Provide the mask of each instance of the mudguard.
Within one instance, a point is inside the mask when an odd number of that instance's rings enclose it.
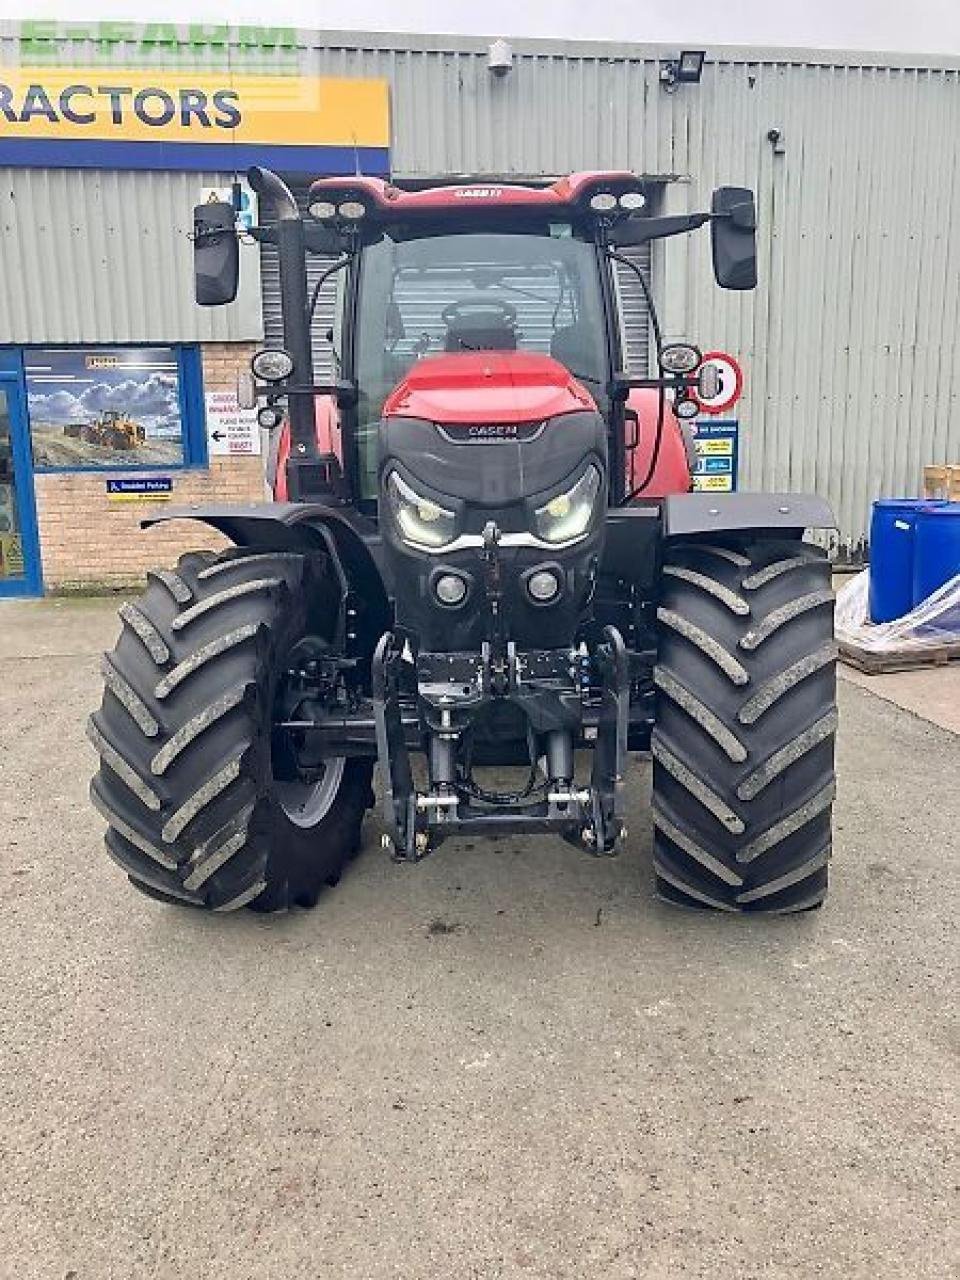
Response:
[[[375,524],[351,508],[340,508],[318,504],[274,502],[246,506],[232,505],[201,505],[166,509],[141,521],[141,527],[147,528],[174,520],[197,520],[220,531],[237,546],[281,550],[324,549],[334,559],[337,572],[349,585],[351,591],[364,600],[369,616],[368,620],[378,635],[389,627],[391,615],[389,598],[392,593],[380,549],[380,538]]]
[[[687,493],[668,496],[663,501],[663,534],[667,539],[706,533],[771,530],[801,536],[805,529],[833,529],[837,525],[830,504],[813,494],[736,492],[732,493]]]

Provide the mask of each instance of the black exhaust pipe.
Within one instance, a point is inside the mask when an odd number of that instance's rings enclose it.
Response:
[[[309,317],[309,297],[306,274],[306,250],[303,220],[294,195],[280,177],[271,170],[254,166],[248,172],[248,181],[259,197],[268,199],[273,205],[278,221],[270,236],[278,249],[282,322],[285,347],[294,361],[293,382],[304,390],[289,391],[288,397],[291,449],[287,470],[288,496],[293,501],[304,500],[304,486],[300,481],[315,473],[319,453],[316,440],[313,361]]]

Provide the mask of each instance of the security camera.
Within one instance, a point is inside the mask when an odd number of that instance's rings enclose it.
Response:
[[[495,75],[502,76],[510,72],[513,66],[513,53],[511,45],[505,39],[497,39],[488,46],[488,70]]]

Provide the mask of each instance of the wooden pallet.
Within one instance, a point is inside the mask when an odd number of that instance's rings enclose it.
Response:
[[[920,652],[904,651],[897,653],[881,654],[841,643],[839,647],[839,654],[841,661],[868,675],[882,674],[945,666],[952,662],[960,661],[960,641],[931,647]]]
[[[924,497],[932,499],[943,499],[960,502],[960,465],[945,465],[941,466],[924,466]]]

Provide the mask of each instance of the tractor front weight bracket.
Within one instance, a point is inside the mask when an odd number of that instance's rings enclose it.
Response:
[[[619,631],[607,626],[596,649],[517,651],[508,644],[506,663],[498,663],[488,645],[479,653],[415,653],[409,637],[389,632],[382,636],[371,663],[374,724],[382,787],[383,844],[397,860],[416,863],[448,836],[482,834],[535,834],[551,831],[597,856],[614,855],[622,835],[623,781],[627,750],[630,688],[629,657]],[[535,759],[526,789],[507,795],[484,791],[473,780],[467,764],[476,726],[497,702],[526,720],[529,755]],[[419,725],[419,746],[427,759],[428,791],[416,790],[411,762],[411,722]],[[575,748],[593,748],[593,763],[589,786],[577,786],[573,777]]]

